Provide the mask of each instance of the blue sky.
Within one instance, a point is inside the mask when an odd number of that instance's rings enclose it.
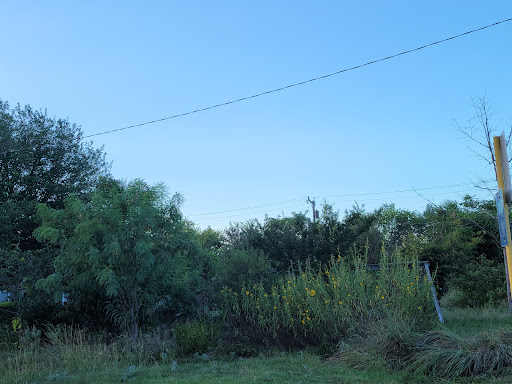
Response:
[[[356,202],[370,210],[393,201],[398,208],[422,210],[429,199],[437,203],[469,194],[488,199],[492,196],[473,187],[473,182],[494,177],[489,167],[467,148],[468,144],[452,125],[454,119],[464,126],[475,113],[471,101],[485,95],[494,107],[493,123],[500,132],[511,124],[512,21],[452,41],[301,86],[216,109],[106,135],[92,137],[95,146],[104,146],[115,177],[123,179],[143,178],[150,183],[165,182],[170,193],[181,192],[185,198],[183,213],[200,227],[224,228],[231,222],[308,210],[307,197],[334,204],[342,213]],[[194,110],[320,76],[417,47],[512,17],[511,1],[428,1],[369,1],[217,1],[160,1],[86,2],[50,1],[3,2],[2,6],[0,78],[0,98],[12,104],[27,104],[82,126],[85,136]],[[425,199],[412,192],[396,192],[418,188]]]

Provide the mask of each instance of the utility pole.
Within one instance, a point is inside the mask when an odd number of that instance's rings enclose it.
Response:
[[[504,131],[501,136],[493,137],[495,157],[496,161],[496,173],[499,190],[496,198],[498,209],[498,217],[500,217],[500,210],[503,209],[503,215],[502,222],[505,229],[504,231],[500,226],[500,236],[501,242],[504,252],[505,265],[507,269],[507,292],[509,307],[509,311],[512,311],[511,282],[512,284],[512,242],[509,217],[508,213],[509,209],[507,203],[510,203],[510,184],[509,167],[507,155],[507,149]]]
[[[315,208],[315,204],[316,204],[315,200],[310,200],[309,195],[307,201],[308,202],[311,204],[312,204],[313,216],[313,223],[317,222],[316,221],[317,213]]]

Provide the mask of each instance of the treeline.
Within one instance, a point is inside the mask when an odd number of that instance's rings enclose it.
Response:
[[[21,327],[51,323],[65,323],[137,337],[143,328],[184,319],[219,317],[226,297],[221,292],[240,292],[247,287],[260,287],[261,292],[271,289],[289,273],[290,269],[308,267],[312,271],[322,268],[335,258],[361,257],[367,263],[379,263],[383,255],[399,254],[403,260],[428,260],[436,271],[436,281],[441,294],[452,294],[452,303],[463,306],[473,306],[505,300],[506,290],[502,251],[498,243],[494,201],[478,201],[468,195],[460,202],[448,201],[438,206],[429,204],[422,213],[398,209],[393,205],[384,205],[371,213],[357,205],[341,215],[326,202],[318,220],[312,224],[304,213],[294,213],[289,217],[267,218],[262,223],[255,220],[234,224],[224,231],[200,230],[180,213],[182,198],[179,194],[169,197],[163,185],[149,185],[142,180],[123,182],[111,177],[103,148],[96,148],[84,141],[81,129],[65,120],[54,118],[28,107],[11,107],[0,100],[0,289],[11,293],[14,326]]]

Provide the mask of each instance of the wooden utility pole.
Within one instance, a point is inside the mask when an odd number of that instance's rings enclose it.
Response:
[[[509,195],[506,190],[504,174],[504,167],[509,167],[507,157],[506,146],[501,149],[500,137],[493,137],[496,163],[496,175],[499,188],[503,193],[503,199],[506,229],[506,234],[507,244],[504,248],[505,258],[505,264],[507,268],[507,285],[509,308],[512,312],[512,299],[510,295],[510,285],[512,281],[512,244],[510,230],[510,225],[508,211],[508,202],[507,195]],[[502,164],[505,158],[506,164]],[[503,238],[502,243],[503,245]]]
[[[316,213],[315,204],[316,204],[315,200],[310,200],[309,195],[308,198],[307,202],[311,203],[312,204],[313,214],[313,223],[317,222],[316,221]]]

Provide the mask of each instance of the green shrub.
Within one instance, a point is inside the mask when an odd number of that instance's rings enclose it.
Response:
[[[497,303],[506,301],[506,277],[503,263],[498,263],[488,259],[482,255],[476,260],[473,260],[464,268],[464,272],[449,280],[449,286],[452,291],[457,292],[449,300],[451,305],[458,307],[471,307],[489,305],[493,305]]]
[[[199,321],[190,321],[185,323],[177,324],[174,329],[174,333],[177,346],[181,349],[184,354],[194,354],[196,353],[201,354],[207,352],[210,347],[218,341],[219,333],[219,327],[215,324],[211,322]]]
[[[379,271],[370,271],[365,261],[357,257],[349,261],[338,256],[320,270],[313,270],[309,264],[290,271],[289,275],[268,290],[261,284],[255,284],[238,292],[228,287],[223,290],[226,310],[231,321],[237,324],[242,333],[250,334],[253,338],[279,345],[302,347],[307,345],[332,346],[344,336],[363,331],[367,325],[389,317],[399,317],[420,328],[430,326],[435,320],[435,312],[432,300],[430,286],[417,263],[403,263],[399,257],[391,259],[383,254]]]
[[[232,288],[238,291],[244,286],[249,286],[258,283],[267,283],[275,279],[276,274],[268,257],[263,251],[250,248],[248,249],[227,249],[216,255],[213,265],[214,275],[212,279],[212,286],[219,291],[227,284]]]

